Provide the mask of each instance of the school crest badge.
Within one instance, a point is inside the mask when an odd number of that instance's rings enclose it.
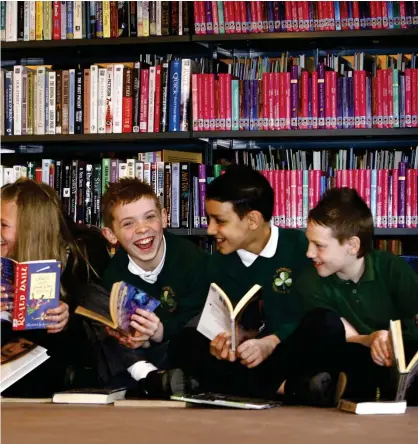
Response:
[[[283,267],[276,270],[276,272],[273,278],[273,284],[272,286],[274,291],[281,294],[287,294],[290,292],[292,284],[292,270],[288,268]]]
[[[175,294],[172,288],[168,286],[164,286],[161,293],[160,297],[161,307],[165,309],[170,312],[176,311],[175,310],[177,306],[177,302],[175,298]]]

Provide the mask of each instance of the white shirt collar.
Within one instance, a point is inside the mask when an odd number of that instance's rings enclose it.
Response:
[[[156,282],[159,274],[163,268],[165,262],[166,252],[166,241],[163,235],[163,255],[161,260],[158,266],[154,270],[150,271],[145,271],[134,262],[132,258],[128,255],[129,260],[128,269],[131,273],[138,276],[146,282],[152,284]]]
[[[237,253],[241,260],[243,264],[247,267],[251,266],[257,258],[259,256],[270,258],[274,256],[276,252],[278,243],[279,235],[279,230],[277,226],[271,224],[271,232],[270,237],[266,245],[259,255],[253,253],[243,249],[237,250]]]

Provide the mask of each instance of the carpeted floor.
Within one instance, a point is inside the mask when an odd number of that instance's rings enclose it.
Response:
[[[360,416],[342,412],[335,409],[321,409],[297,407],[280,407],[275,409],[262,411],[242,411],[226,409],[189,408],[185,409],[155,408],[127,408],[108,406],[88,406],[37,404],[2,404],[2,442],[6,444],[65,444],[69,443],[84,444],[96,443],[129,444],[180,444],[267,443],[283,444],[304,443],[331,443],[342,444],[351,443],[360,444],[365,443],[418,444],[418,407],[410,407],[405,415],[393,416]]]

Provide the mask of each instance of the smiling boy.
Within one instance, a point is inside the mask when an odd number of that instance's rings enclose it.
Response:
[[[262,285],[262,298],[265,317],[265,329],[255,337],[243,341],[234,354],[230,347],[230,336],[224,332],[210,342],[196,330],[188,328],[171,344],[169,352],[180,366],[201,383],[202,389],[246,396],[273,398],[283,393],[287,402],[320,405],[333,405],[336,394],[336,379],[327,372],[330,367],[324,358],[334,345],[344,340],[343,327],[338,335],[338,326],[334,328],[335,318],[339,325],[340,320],[327,310],[319,310],[306,316],[302,321],[301,304],[293,290],[295,281],[309,263],[305,255],[307,244],[302,230],[280,229],[271,223],[274,198],[273,190],[265,177],[250,167],[228,167],[225,173],[208,185],[206,193],[206,211],[209,219],[208,234],[215,238],[218,249],[210,261],[209,278],[223,289],[234,306],[254,284]],[[329,337],[325,329],[316,329],[316,325],[331,325],[335,335]]]
[[[161,208],[157,197],[150,186],[136,179],[122,179],[115,183],[110,183],[102,199],[102,209],[104,225],[103,234],[113,246],[120,242],[120,247],[111,261],[104,275],[105,285],[109,291],[115,282],[124,281],[142,290],[160,301],[160,305],[153,314],[139,308],[131,319],[131,327],[137,332],[137,336],[124,337],[117,332],[109,329],[108,333],[113,336],[124,346],[123,357],[125,365],[133,379],[139,382],[139,392],[154,397],[168,397],[175,388],[184,383],[178,371],[157,371],[158,367],[167,368],[166,347],[171,337],[202,309],[207,291],[206,286],[202,292],[202,274],[206,269],[207,254],[201,249],[188,240],[164,231],[167,226],[167,217],[166,210]]]
[[[418,311],[418,276],[406,262],[391,253],[373,250],[373,222],[370,210],[354,189],[340,188],[328,190],[319,203],[309,214],[306,235],[309,242],[307,257],[314,263],[314,268],[306,271],[297,285],[297,290],[302,295],[306,311],[320,307],[334,311],[341,319],[344,325],[347,343],[342,352],[342,369],[347,373],[349,386],[355,396],[366,397],[375,395],[377,386],[384,394],[389,388],[389,372],[384,368],[394,365],[391,359],[388,328],[390,319],[402,321],[404,341],[407,363],[418,349],[418,330],[414,319]]]

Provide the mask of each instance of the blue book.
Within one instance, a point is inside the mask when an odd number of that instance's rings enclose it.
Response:
[[[74,31],[73,12],[73,4],[70,0],[66,3],[67,15],[66,25],[67,31],[67,39],[73,39],[74,37]]]
[[[43,329],[52,324],[53,322],[46,319],[48,310],[58,307],[59,303],[60,289],[61,263],[55,260],[23,262],[19,263],[11,259],[1,257],[1,284],[11,296],[5,301],[10,306],[6,307],[12,312],[12,326],[13,330],[20,330]]]
[[[181,73],[182,69],[181,60],[172,60],[170,63],[170,69],[169,92],[169,132],[176,132],[180,131],[180,109],[181,87]]]
[[[75,313],[99,322],[126,335],[131,332],[130,321],[131,323],[131,316],[135,313],[137,309],[142,309],[153,313],[160,304],[160,301],[154,298],[143,291],[125,282],[118,282],[113,284],[110,296],[108,309],[104,312],[102,308],[97,307],[90,309],[80,306],[76,308]]]

